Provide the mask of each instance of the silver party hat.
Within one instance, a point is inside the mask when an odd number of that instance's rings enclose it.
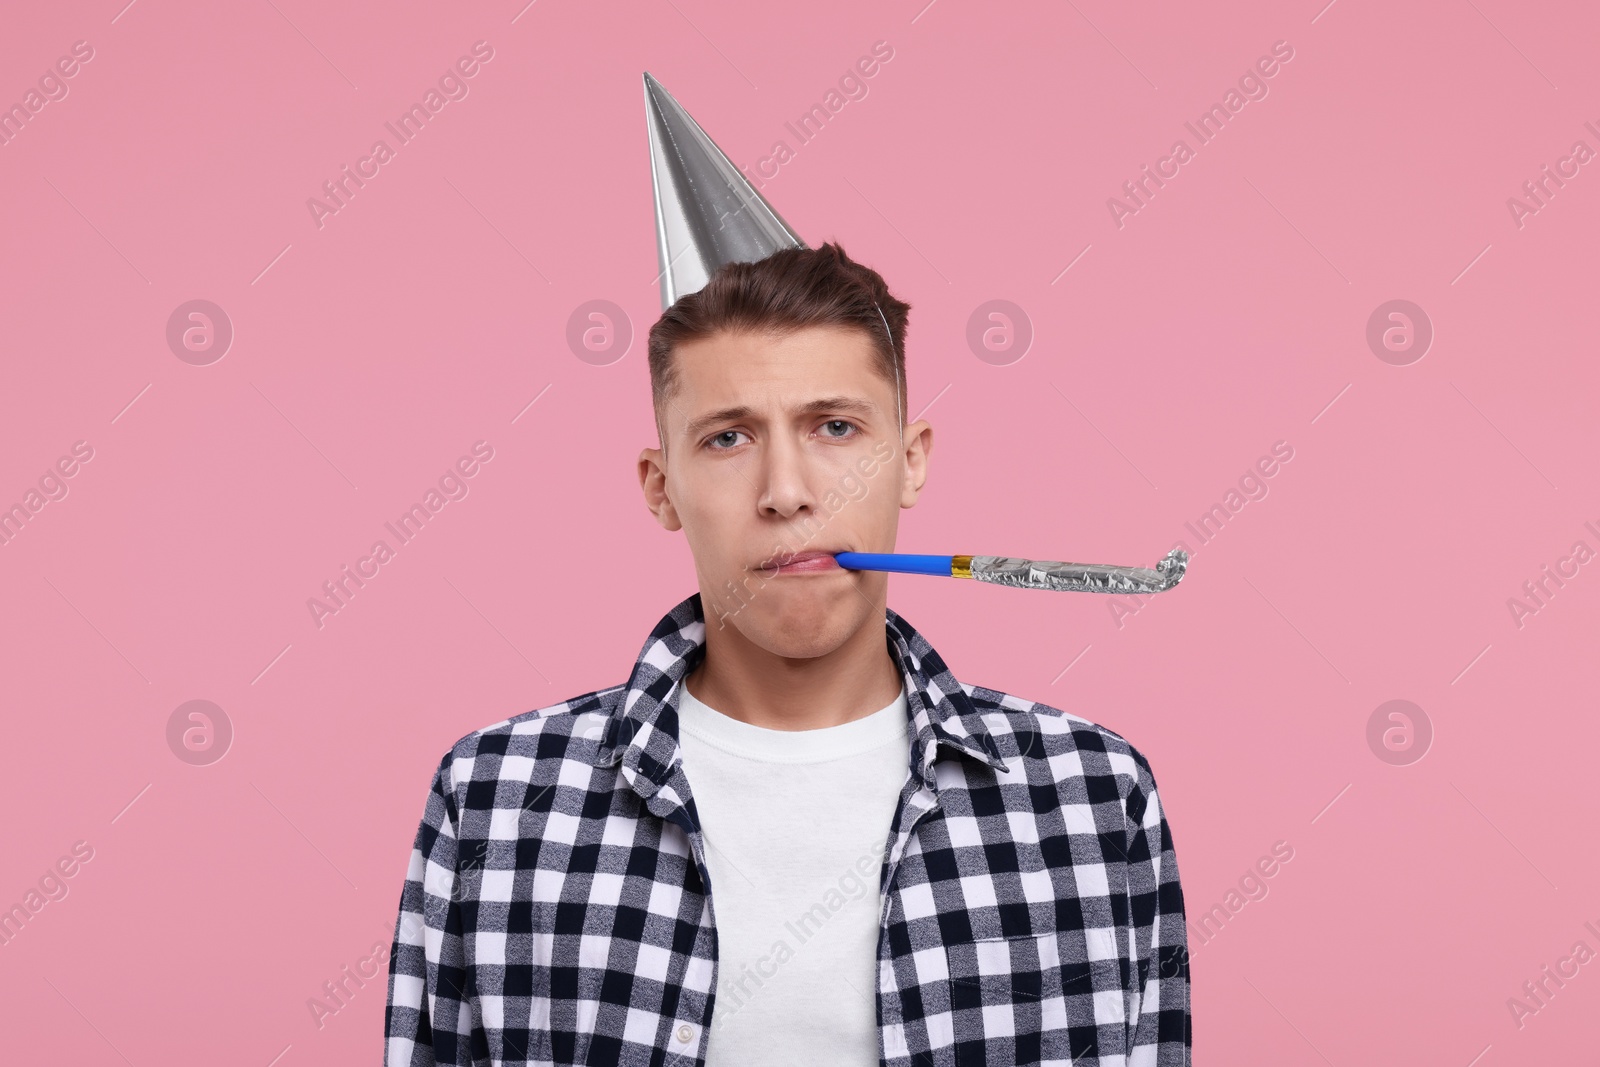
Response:
[[[730,262],[756,262],[782,249],[807,247],[696,122],[651,74],[643,73],[653,181],[663,310],[682,296],[700,290],[719,267]]]

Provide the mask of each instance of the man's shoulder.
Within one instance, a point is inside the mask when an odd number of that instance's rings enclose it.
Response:
[[[1136,782],[1152,774],[1146,757],[1119,732],[1089,719],[1042,702],[968,683],[960,685],[989,734],[1000,746],[1003,754],[1014,754],[1023,758],[1064,759],[1084,775],[1109,773]]]
[[[572,758],[590,759],[606,737],[607,725],[626,689],[621,683],[511,716],[472,731],[454,742],[444,756],[441,769],[455,786],[510,777],[528,781],[534,777],[537,767],[552,767]]]

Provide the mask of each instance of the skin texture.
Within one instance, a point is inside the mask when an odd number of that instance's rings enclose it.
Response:
[[[902,684],[885,644],[886,573],[845,571],[825,559],[805,562],[805,553],[894,550],[900,510],[914,506],[926,479],[933,428],[921,420],[899,432],[895,385],[878,371],[869,338],[858,330],[828,326],[777,334],[724,331],[677,347],[677,386],[658,411],[664,449],[646,448],[638,459],[638,474],[646,505],[666,531],[682,531],[693,555],[707,622],[706,660],[686,681],[693,695],[724,714],[762,727],[790,730],[816,729],[857,719],[893,702]]]

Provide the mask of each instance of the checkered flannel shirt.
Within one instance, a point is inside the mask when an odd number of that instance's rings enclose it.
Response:
[[[705,1063],[718,972],[713,898],[693,794],[682,767],[676,702],[682,681],[704,655],[705,625],[698,594],[677,606],[649,635],[628,682],[488,726],[456,742],[436,771],[407,872],[391,956],[385,1063],[391,1067],[480,1064],[697,1065]],[[1037,1064],[1165,1067],[1190,1064],[1189,974],[1184,910],[1171,836],[1148,761],[1117,733],[1053,708],[958,682],[917,630],[890,611],[886,643],[906,682],[911,736],[908,767],[882,864],[876,995],[881,1067]]]

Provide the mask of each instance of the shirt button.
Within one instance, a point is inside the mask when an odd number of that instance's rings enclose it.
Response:
[[[676,1035],[679,1042],[686,1044],[690,1042],[693,1038],[695,1033],[694,1027],[688,1024],[682,1024],[677,1028]]]

